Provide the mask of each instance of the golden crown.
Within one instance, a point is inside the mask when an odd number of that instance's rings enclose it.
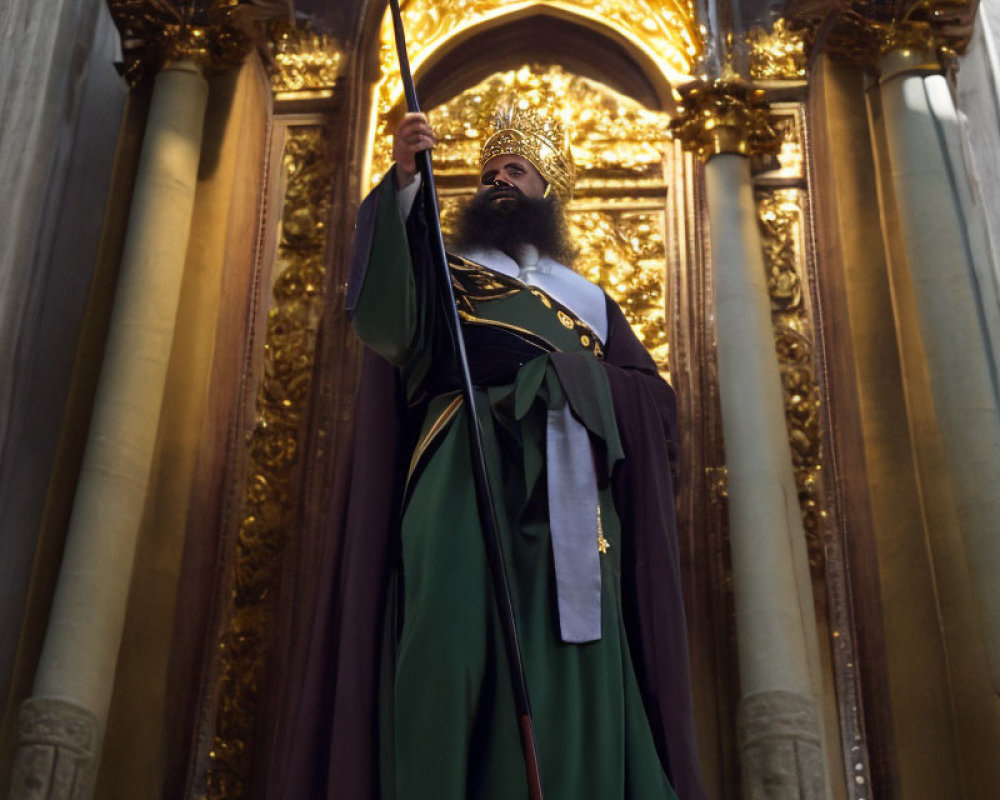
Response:
[[[533,105],[524,97],[501,106],[493,116],[481,153],[480,165],[481,171],[491,159],[503,155],[518,155],[528,160],[548,183],[547,191],[554,193],[561,204],[565,205],[571,200],[575,181],[575,168],[566,130],[556,116]]]

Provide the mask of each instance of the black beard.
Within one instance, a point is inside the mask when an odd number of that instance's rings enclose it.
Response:
[[[576,251],[570,243],[562,209],[554,198],[528,198],[515,188],[493,186],[477,194],[459,211],[453,243],[460,249],[491,248],[498,249],[516,258],[522,245],[534,245],[540,253],[566,265],[571,265],[576,256]]]

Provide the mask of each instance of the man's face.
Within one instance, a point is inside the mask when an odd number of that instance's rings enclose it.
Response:
[[[527,198],[541,199],[545,194],[546,183],[535,167],[526,159],[517,155],[509,154],[494,157],[484,166],[481,183],[478,189],[479,193],[489,190],[498,184],[508,184]],[[501,191],[495,193],[496,203],[502,203],[506,192]]]
[[[518,155],[504,155],[491,158],[483,168],[482,183],[477,192],[460,210],[451,242],[461,248],[494,248],[510,254],[516,253],[523,244],[534,245],[540,253],[568,265],[575,256],[575,250],[569,243],[563,209],[554,196],[545,197],[546,182],[530,161]]]

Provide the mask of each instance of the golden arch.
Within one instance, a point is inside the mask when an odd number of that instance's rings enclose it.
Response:
[[[424,73],[451,50],[474,35],[538,14],[556,17],[596,31],[622,47],[635,59],[654,86],[661,108],[671,111],[675,105],[672,87],[690,80],[692,67],[702,48],[692,0],[526,0],[522,2],[499,0],[467,0],[464,4],[443,0],[409,0],[402,11],[408,39],[409,56],[415,78]],[[399,104],[402,92],[391,22],[388,11],[382,25],[379,44],[382,73],[377,92],[377,113],[384,118]]]

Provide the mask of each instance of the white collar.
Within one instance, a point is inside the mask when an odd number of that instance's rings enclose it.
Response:
[[[475,248],[453,250],[456,255],[510,277],[519,279],[521,269],[517,261],[506,253],[498,249],[492,248]]]
[[[519,261],[496,248],[475,248],[455,251],[457,255],[522,282],[543,289],[559,302],[571,310],[590,327],[603,343],[607,337],[607,317],[606,300],[603,290],[568,267],[546,256],[539,256],[535,246],[527,245],[522,248]]]

